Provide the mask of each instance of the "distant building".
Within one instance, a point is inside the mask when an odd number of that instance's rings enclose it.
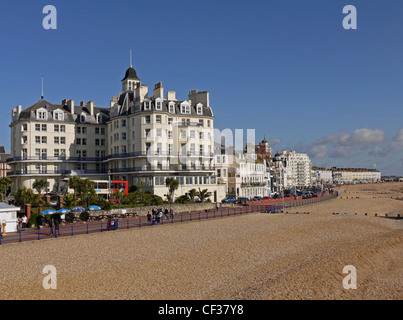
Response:
[[[6,177],[8,172],[12,171],[11,170],[11,167],[8,165],[7,160],[10,156],[10,154],[5,152],[5,150],[4,146],[0,146],[0,178],[2,177]]]
[[[306,187],[312,185],[311,176],[312,165],[309,156],[306,154],[301,153],[297,153],[294,151],[286,151],[284,150],[281,154],[277,153],[274,158],[276,164],[277,170],[277,175],[281,175],[276,179],[277,183],[281,183],[282,188],[286,189],[296,187]]]
[[[332,170],[333,179],[333,183],[338,184],[364,183],[372,183],[381,181],[381,172],[375,169],[355,168],[338,168],[334,167],[330,170]]]

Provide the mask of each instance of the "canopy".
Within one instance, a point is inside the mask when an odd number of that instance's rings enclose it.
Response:
[[[85,211],[86,209],[82,207],[76,207],[71,210],[73,212]]]
[[[44,215],[53,214],[57,212],[54,210],[48,209],[50,210],[46,210],[41,213]]]
[[[57,213],[65,214],[66,213],[70,212],[70,210],[66,208],[62,208],[58,210]]]
[[[102,209],[98,206],[94,205],[93,205],[89,207],[88,206],[88,210],[91,210],[98,211]]]

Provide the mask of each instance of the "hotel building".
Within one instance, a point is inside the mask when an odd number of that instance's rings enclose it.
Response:
[[[225,196],[225,186],[218,184],[215,172],[214,153],[214,117],[209,98],[209,92],[190,91],[187,100],[177,100],[175,91],[168,91],[165,97],[162,83],[156,83],[151,97],[147,86],[142,84],[134,68],[130,66],[122,81],[122,92],[111,100],[109,108],[98,108],[93,101],[76,106],[73,100],[63,100],[61,104],[53,104],[43,99],[23,111],[21,105],[12,110],[11,135],[11,157],[7,160],[12,169],[8,175],[13,181],[13,191],[23,186],[31,188],[35,179],[46,179],[50,192],[60,192],[61,182],[74,175],[95,180],[126,180],[131,185],[136,186],[164,198],[167,191],[164,180],[168,177],[174,177],[180,182],[176,195],[182,195],[194,188],[208,189],[213,195],[211,201],[221,201]]]

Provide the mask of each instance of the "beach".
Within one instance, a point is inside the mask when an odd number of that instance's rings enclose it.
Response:
[[[123,299],[134,300],[224,300],[231,299],[259,300],[282,299],[344,299],[348,300],[385,299],[399,300],[403,298],[403,220],[395,219],[398,215],[403,216],[403,183],[382,183],[345,186],[338,187],[339,198],[301,207],[289,209],[279,214],[256,213],[191,222],[107,232],[45,240],[1,245],[0,250],[2,257],[0,291],[0,299],[36,299],[40,300],[63,299],[79,300],[84,299],[107,300]],[[357,289],[344,289],[343,284],[343,268],[348,265],[354,266],[357,271]],[[57,288],[46,290],[43,286],[43,268],[50,265],[57,269]]]

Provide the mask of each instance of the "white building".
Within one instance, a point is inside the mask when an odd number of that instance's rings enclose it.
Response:
[[[122,81],[122,92],[112,99],[109,108],[97,108],[92,101],[75,106],[74,100],[63,100],[61,105],[51,104],[43,99],[23,111],[21,105],[12,110],[11,137],[11,157],[9,161],[11,171],[8,176],[14,180],[13,190],[23,186],[30,187],[37,178],[48,180],[49,191],[60,191],[59,182],[75,174],[95,180],[124,180],[156,195],[163,197],[168,192],[164,182],[167,177],[175,177],[179,182],[178,197],[195,188],[207,189],[213,194],[212,201],[221,201],[225,196],[225,186],[217,183],[213,147],[214,117],[209,98],[209,92],[199,92],[192,90],[186,100],[177,100],[175,91],[168,91],[164,96],[164,89],[161,83],[157,83],[149,96],[148,86],[142,84],[134,68],[129,67]]]
[[[281,154],[277,153],[274,158],[274,162],[276,163],[278,177],[277,181],[281,184],[282,188],[287,189],[295,187],[299,187],[310,186],[312,183],[311,179],[311,175],[312,165],[309,157],[307,154],[297,153],[294,151],[286,151],[284,150]]]

